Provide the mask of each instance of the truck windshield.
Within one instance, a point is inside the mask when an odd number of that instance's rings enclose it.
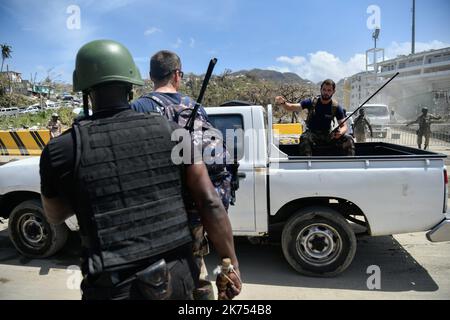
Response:
[[[387,116],[389,115],[387,107],[381,106],[375,106],[371,107],[368,107],[364,108],[367,116],[373,116],[382,117]]]

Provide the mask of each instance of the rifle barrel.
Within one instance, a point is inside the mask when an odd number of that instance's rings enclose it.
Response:
[[[331,133],[334,133],[338,128],[342,126],[342,124],[346,122],[360,109],[376,95],[385,87],[392,81],[401,73],[398,72],[392,77],[381,87],[373,94],[361,105],[353,112],[347,117],[346,117],[342,123],[338,125],[335,129],[333,129]]]
[[[199,108],[201,104],[205,93],[214,68],[217,62],[217,58],[213,58],[210,62],[207,71],[198,97],[194,108],[186,124],[186,127],[191,133],[193,130],[196,116]]]

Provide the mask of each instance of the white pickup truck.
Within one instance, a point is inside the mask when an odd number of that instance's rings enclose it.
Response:
[[[386,143],[368,143],[356,145],[356,157],[331,156],[299,157],[297,145],[277,146],[273,144],[271,105],[266,109],[260,106],[227,107],[207,108],[211,122],[224,133],[226,129],[244,129],[237,136],[234,150],[240,160],[239,174],[240,180],[236,206],[231,207],[229,213],[235,235],[266,238],[273,234],[281,235],[281,245],[285,258],[294,269],[303,274],[315,276],[334,276],[346,269],[350,264],[356,252],[356,233],[377,236],[426,231],[429,241],[450,241],[450,218],[447,213],[448,184],[447,173],[444,164],[445,155]],[[63,246],[67,236],[67,230],[77,230],[76,218],[66,220],[66,225],[50,226],[43,217],[39,193],[38,157],[8,163],[0,167],[0,217],[9,218],[10,236],[16,247],[22,254],[33,257],[50,256]]]

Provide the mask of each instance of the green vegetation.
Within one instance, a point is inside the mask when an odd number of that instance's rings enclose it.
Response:
[[[76,115],[73,113],[73,109],[69,108],[61,108],[57,110],[47,110],[39,112],[35,114],[21,114],[14,116],[0,116],[0,130],[6,130],[27,128],[36,127],[40,129],[46,129],[47,124],[51,117],[52,113],[56,112],[60,116],[60,120],[64,127],[70,127]]]
[[[36,103],[30,98],[26,96],[18,94],[12,93],[14,94],[0,94],[0,107],[19,107],[28,106],[34,103]]]
[[[308,85],[303,82],[291,83],[285,83],[277,81],[269,81],[263,80],[251,73],[234,75],[230,70],[226,70],[221,76],[212,76],[203,100],[203,104],[207,107],[218,106],[227,101],[236,100],[245,101],[255,105],[267,106],[269,104],[274,104],[274,99],[277,95],[281,95],[294,102],[310,97],[318,93],[318,89],[313,85]],[[191,74],[187,74],[179,91],[195,98],[198,96],[203,80],[203,76],[198,76]],[[291,122],[292,113],[288,113],[274,106],[274,117],[281,122]],[[135,99],[152,90],[152,83],[147,80],[145,86],[141,88],[137,88],[135,94]]]
[[[5,43],[0,45],[1,49],[2,61],[0,71],[1,73],[3,70],[3,68],[5,60],[12,57],[11,55],[12,51],[12,47],[9,45]]]
[[[285,97],[290,101],[298,101],[305,98],[310,97],[317,93],[317,89],[315,86],[306,84],[302,82],[284,83],[279,81],[263,80],[251,73],[245,74],[232,74],[230,70],[226,70],[222,75],[212,77],[204,98],[203,103],[206,107],[218,106],[225,102],[233,100],[245,101],[255,105],[260,105],[265,106],[269,104],[273,104],[275,96],[280,95]],[[21,114],[14,116],[0,116],[0,129],[3,130],[27,128],[34,127],[45,128],[52,114],[56,110],[47,110],[34,114]],[[197,76],[189,73],[183,82],[180,92],[184,93],[195,98],[198,96],[203,80],[203,76]],[[33,104],[33,100],[23,95],[2,93],[0,91],[0,106],[16,106],[21,107]],[[75,115],[73,113],[71,108],[60,108],[57,112],[63,125],[67,127],[71,126]],[[285,112],[280,108],[274,107],[274,113],[275,121],[281,123],[288,123],[292,121],[293,117],[292,113]],[[134,97],[135,99],[146,93],[151,92],[153,88],[151,82],[147,80],[143,87],[136,87]],[[63,89],[70,91],[68,87]],[[306,116],[302,114],[301,117]]]

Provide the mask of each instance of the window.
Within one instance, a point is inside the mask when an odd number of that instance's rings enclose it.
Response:
[[[227,146],[231,143],[230,139],[234,139],[234,155],[237,160],[241,160],[244,155],[244,132],[243,119],[241,115],[237,114],[222,114],[220,115],[208,115],[209,120],[214,127],[221,131],[222,134],[225,141],[230,141],[227,142]],[[227,130],[234,130],[234,137],[227,137]],[[229,147],[226,149],[230,151]]]

